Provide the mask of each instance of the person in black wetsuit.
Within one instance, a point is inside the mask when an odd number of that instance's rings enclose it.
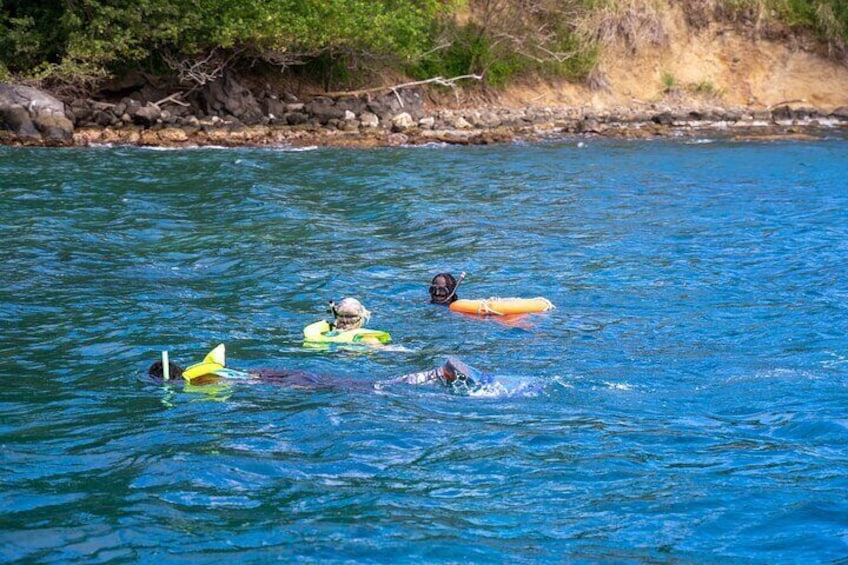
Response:
[[[417,385],[431,383],[437,383],[447,387],[472,387],[487,382],[489,377],[454,357],[449,357],[442,365],[427,371],[412,373],[373,384],[350,379],[343,379],[302,370],[270,369],[258,369],[246,371],[228,369],[219,373],[212,373],[191,379],[191,383],[198,385],[214,383],[223,380],[253,380],[278,384],[293,387],[316,389],[339,388],[372,389],[394,384],[410,384]],[[164,381],[163,361],[156,361],[148,368],[148,376],[155,381]],[[182,379],[184,369],[176,363],[168,362],[169,379]]]
[[[339,386],[340,381],[331,377],[302,370],[262,369],[254,369],[249,371],[229,370],[221,374],[212,373],[191,379],[191,383],[197,385],[209,384],[223,380],[255,380],[273,382],[294,387],[319,388],[329,388]],[[164,380],[162,361],[156,361],[148,368],[148,376],[152,379],[158,381]],[[174,380],[182,379],[184,370],[181,366],[173,362],[169,362],[169,379]]]

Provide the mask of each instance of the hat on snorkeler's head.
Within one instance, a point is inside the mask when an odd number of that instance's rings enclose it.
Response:
[[[434,304],[449,304],[458,298],[456,294],[457,282],[455,278],[449,273],[438,273],[432,280],[429,289],[429,293],[431,298],[430,302]]]
[[[345,297],[339,303],[330,302],[330,307],[334,317],[334,328],[341,331],[362,328],[370,318],[371,314],[356,298]]]

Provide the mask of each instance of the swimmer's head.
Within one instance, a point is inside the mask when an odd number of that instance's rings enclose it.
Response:
[[[473,386],[476,384],[478,371],[469,366],[457,358],[452,356],[448,357],[442,368],[441,374],[445,385],[460,385]]]
[[[153,379],[160,381],[164,380],[163,365],[162,361],[156,361],[148,368],[148,376]],[[172,362],[168,362],[169,379],[178,379],[182,377],[183,373],[183,368]]]
[[[449,304],[458,298],[456,294],[457,280],[449,273],[439,273],[432,280],[429,289],[429,293],[431,298],[430,302],[434,304]]]
[[[330,302],[331,310],[335,318],[334,323],[335,329],[342,331],[361,328],[365,325],[370,318],[371,314],[357,299],[348,297],[343,299],[338,303]]]

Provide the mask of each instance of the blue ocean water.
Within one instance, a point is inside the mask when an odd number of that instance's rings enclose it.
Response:
[[[50,563],[196,562],[657,563],[828,563],[848,560],[848,185],[846,140],[759,142],[651,142],[593,141],[497,146],[295,151],[248,149],[154,150],[119,148],[61,150],[0,148],[0,270],[0,355],[0,561]],[[145,370],[165,350],[185,367],[223,341],[232,367],[305,369],[339,379],[339,388],[308,390],[255,381],[196,388],[151,382]],[[394,346],[380,351],[303,348],[302,327],[325,316],[327,300],[356,295],[374,313],[369,326],[392,332]],[[429,279],[444,270],[469,274],[458,290],[461,297],[545,296],[557,309],[509,322],[458,315],[426,302]],[[497,385],[461,393],[434,386],[372,386],[380,380],[437,366],[450,354],[493,376]]]

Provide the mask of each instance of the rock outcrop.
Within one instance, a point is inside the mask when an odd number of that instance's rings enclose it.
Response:
[[[22,85],[0,84],[0,130],[6,130],[19,139],[23,143],[65,144],[72,139],[74,128],[72,121],[66,116],[64,104],[53,96],[37,89]]]

